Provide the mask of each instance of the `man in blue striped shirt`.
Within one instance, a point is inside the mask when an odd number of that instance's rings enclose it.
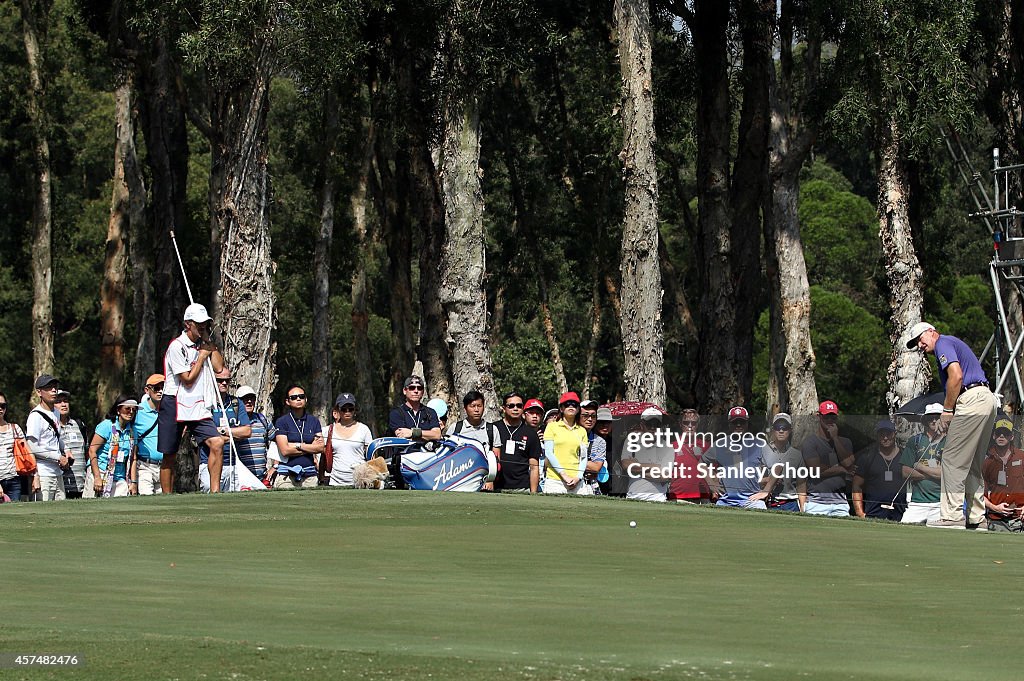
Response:
[[[250,386],[243,384],[236,393],[236,397],[242,402],[249,417],[252,432],[249,438],[239,440],[236,444],[240,461],[260,480],[265,480],[267,476],[267,458],[268,450],[272,447],[276,449],[274,441],[277,431],[270,419],[263,414],[256,411],[257,392]]]

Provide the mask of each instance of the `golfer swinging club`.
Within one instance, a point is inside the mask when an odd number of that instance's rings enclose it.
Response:
[[[940,422],[942,427],[948,429],[941,464],[941,484],[940,519],[928,522],[929,527],[965,528],[976,529],[984,520],[982,465],[987,452],[997,409],[996,401],[980,363],[967,344],[955,336],[940,335],[930,323],[920,322],[911,327],[906,348],[934,354],[937,359],[945,396]],[[968,505],[965,519],[964,509],[965,495]]]
[[[223,369],[225,365],[221,351],[211,340],[211,319],[204,305],[193,303],[186,308],[184,315],[184,332],[170,343],[164,357],[165,389],[160,403],[158,419],[158,449],[163,456],[161,467],[161,487],[164,494],[172,493],[176,454],[185,428],[189,429],[200,446],[205,442],[209,450],[210,493],[219,492],[223,462],[223,448],[227,439],[226,433],[212,421],[211,409],[217,404],[217,390],[214,373]]]

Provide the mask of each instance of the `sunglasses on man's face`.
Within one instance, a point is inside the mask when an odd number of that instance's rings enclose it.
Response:
[[[418,392],[422,392],[424,388],[420,385],[409,385],[411,386],[407,386],[406,390]]]
[[[224,385],[230,384],[231,379],[225,378],[219,378],[215,381],[219,384],[226,384]]]
[[[355,412],[356,408],[350,405],[348,406],[339,407],[338,410],[340,413],[344,413]]]
[[[164,382],[156,385],[147,385],[146,388],[155,392],[162,392],[164,388]]]
[[[295,395],[290,395],[289,394],[288,399],[293,401],[298,400],[302,400],[306,399],[306,395],[304,394],[293,394]]]
[[[6,404],[8,403],[0,403],[0,410],[6,410],[8,405]]]
[[[582,419],[596,419],[596,413],[593,413],[581,412],[580,417]]]
[[[505,406],[506,409],[522,409],[524,405],[523,403],[507,403]]]

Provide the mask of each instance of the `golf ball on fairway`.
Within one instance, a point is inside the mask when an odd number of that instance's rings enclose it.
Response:
[[[631,521],[630,520],[629,525],[631,528],[635,528],[637,525],[636,521]]]

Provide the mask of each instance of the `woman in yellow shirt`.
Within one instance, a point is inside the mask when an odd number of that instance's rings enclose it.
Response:
[[[578,422],[580,403],[578,395],[574,392],[565,392],[559,400],[559,419],[548,424],[544,432],[544,440],[546,467],[546,476],[543,488],[544,493],[587,495],[593,493],[591,486],[583,482],[583,470],[587,462],[588,439],[587,431]]]

